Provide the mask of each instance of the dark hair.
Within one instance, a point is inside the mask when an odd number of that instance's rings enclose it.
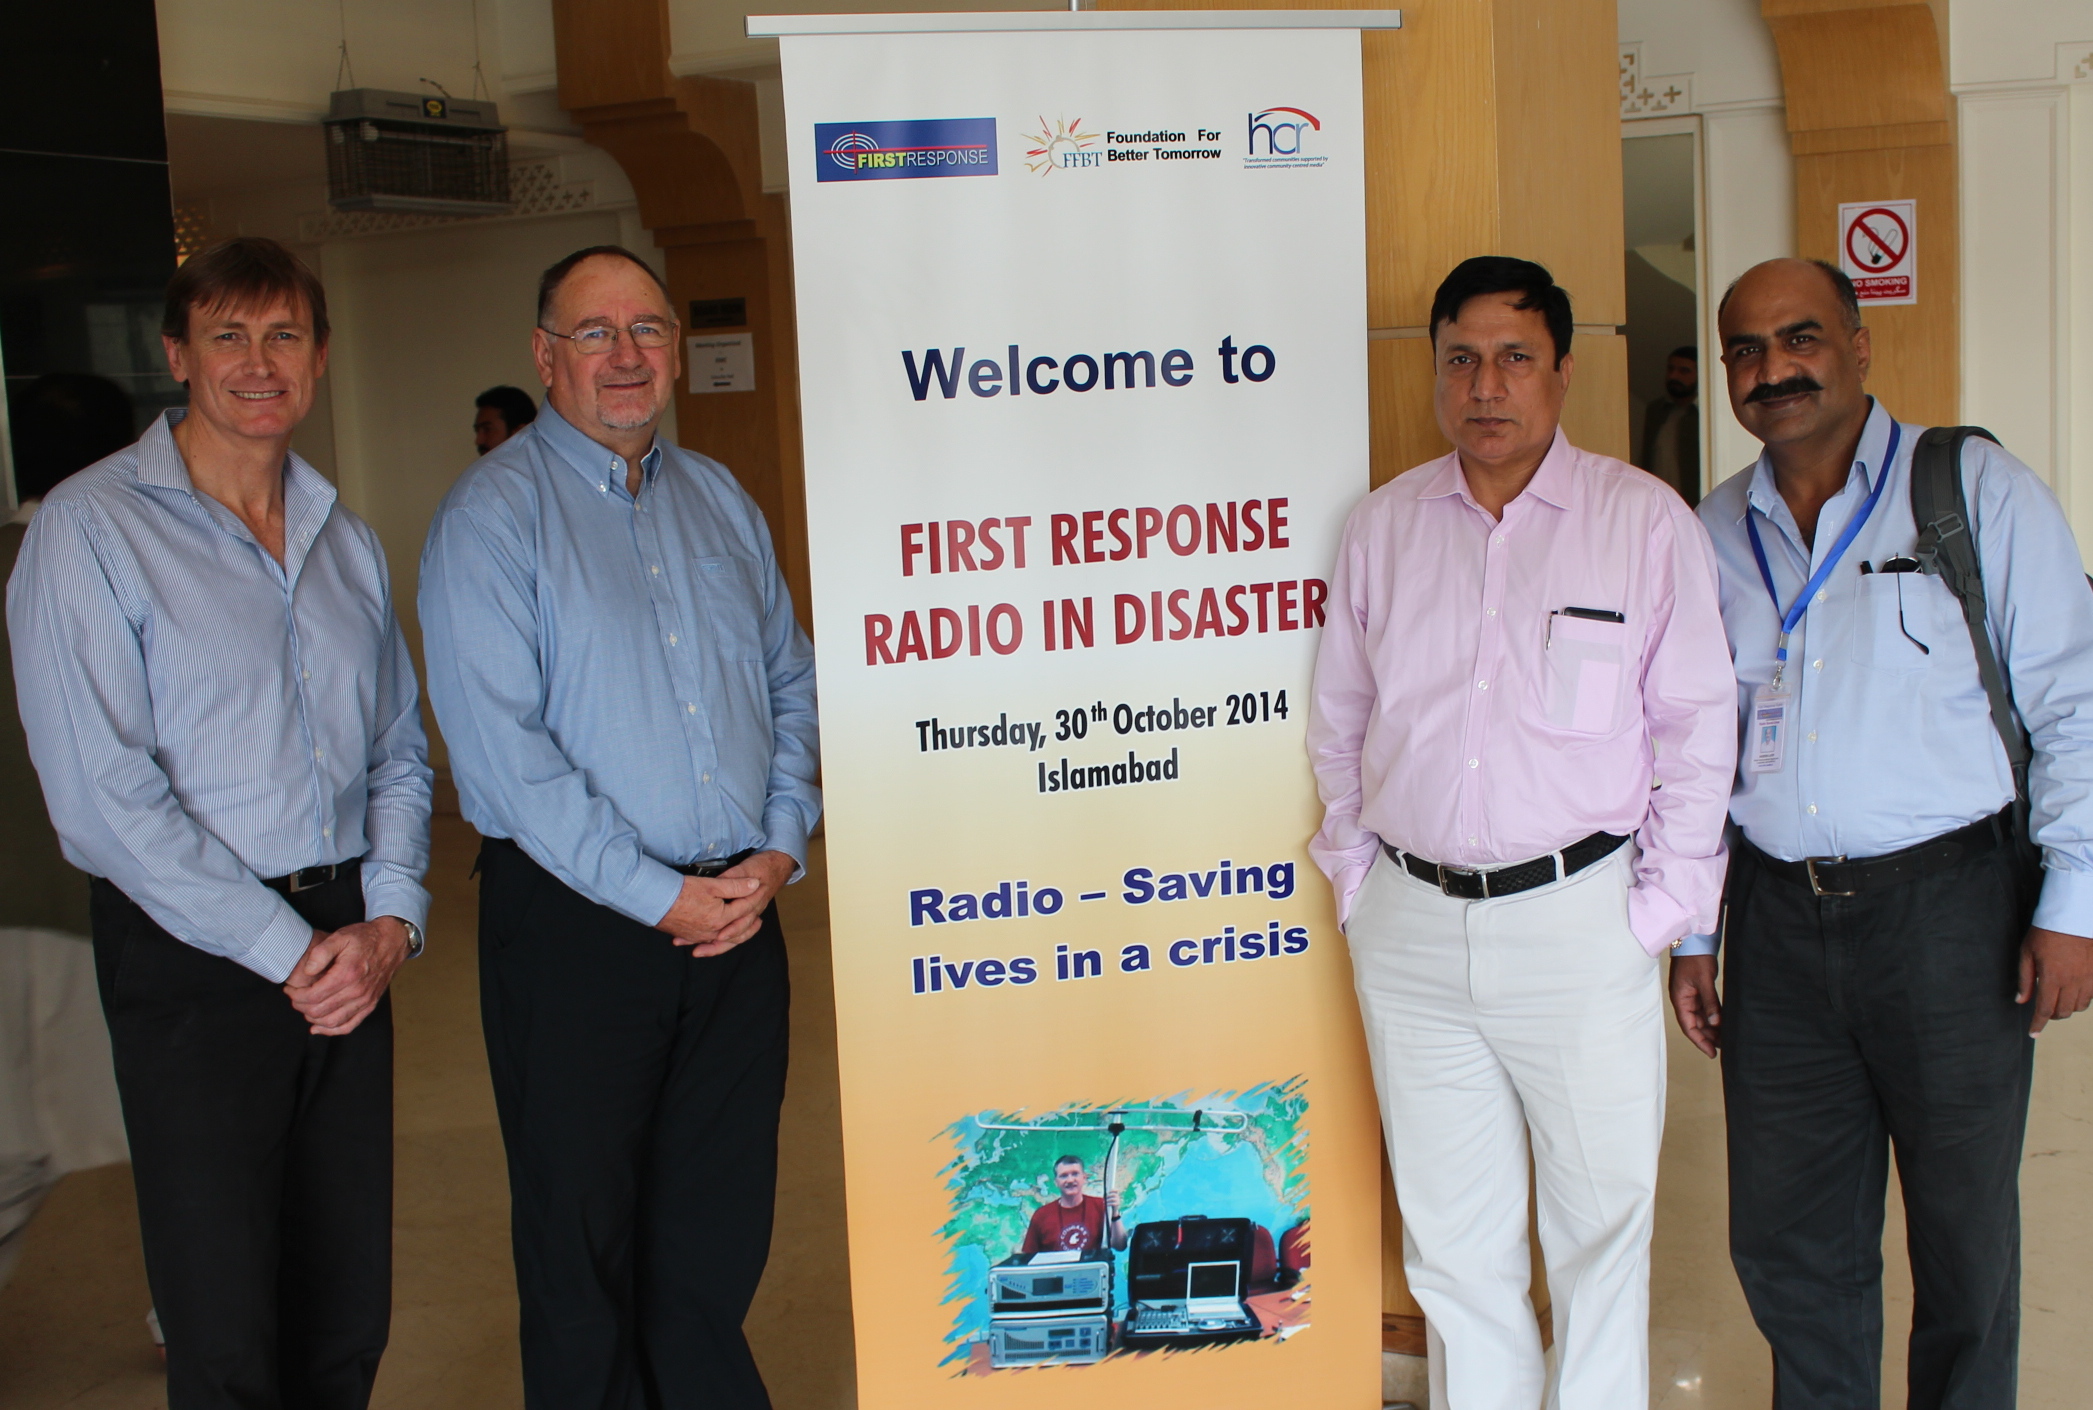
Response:
[[[136,438],[131,399],[122,387],[108,378],[88,373],[49,373],[32,380],[11,398],[17,499],[42,498],[63,479],[132,443]]]
[[[1085,1166],[1085,1163],[1081,1157],[1071,1154],[1059,1156],[1054,1163],[1053,1168],[1056,1172],[1065,1165]]]
[[[580,263],[597,256],[621,257],[644,270],[662,292],[665,299],[670,298],[666,283],[653,267],[633,251],[618,245],[606,244],[587,247],[565,257],[547,269],[541,277],[538,296],[537,323],[543,328],[548,317],[551,303],[563,281]]]
[[[171,340],[186,340],[191,314],[237,307],[267,307],[282,298],[303,306],[310,320],[316,344],[325,346],[330,332],[324,289],[316,276],[293,252],[279,242],[264,237],[244,236],[217,242],[184,261],[168,283],[161,332]]]
[[[1674,358],[1682,358],[1697,363],[1698,359],[1696,345],[1685,345],[1674,349],[1668,356],[1667,360]]]
[[[1499,256],[1480,256],[1463,261],[1444,279],[1434,296],[1429,315],[1428,330],[1435,347],[1437,328],[1443,323],[1456,321],[1466,303],[1474,298],[1501,293],[1520,293],[1515,309],[1541,311],[1554,346],[1556,367],[1570,350],[1574,327],[1571,303],[1567,292],[1556,284],[1547,268],[1531,261]]]
[[[531,423],[536,417],[537,407],[532,398],[522,389],[508,385],[498,385],[483,392],[475,400],[475,408],[493,408],[502,418],[508,430],[514,432]]]
[[[1845,327],[1851,332],[1863,326],[1856,291],[1849,276],[1837,266],[1820,259],[1810,259],[1806,261],[1828,277],[1841,307]],[[1727,287],[1718,304],[1718,319],[1745,275],[1741,275]]]

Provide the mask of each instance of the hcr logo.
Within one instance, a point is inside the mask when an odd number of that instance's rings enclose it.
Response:
[[[1248,155],[1287,156],[1300,155],[1302,148],[1303,134],[1308,130],[1320,130],[1320,121],[1304,110],[1290,107],[1274,107],[1248,115]],[[1259,134],[1264,138],[1264,151],[1259,151]]]

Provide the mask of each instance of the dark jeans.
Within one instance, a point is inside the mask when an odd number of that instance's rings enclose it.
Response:
[[[176,940],[117,888],[98,878],[91,886],[91,916],[99,983],[132,1158],[147,1276],[167,1345],[169,1410],[362,1410],[388,1338],[391,1288],[392,1024],[389,997],[349,1036],[315,1037],[278,986],[239,965]],[[320,930],[364,920],[361,882],[354,874],[293,898],[293,907]]]
[[[483,846],[480,933],[483,1024],[509,1165],[526,1402],[530,1410],[758,1410],[770,1404],[741,1327],[768,1257],[777,1169],[777,1137],[787,1060],[789,981],[783,935],[773,905],[755,937],[719,957],[694,958],[665,934],[585,899],[507,842]]]
[[[1889,1150],[1894,1148],[1905,1205],[1916,1304],[1909,1348],[1909,1403],[1916,1410],[2000,1410],[2015,1403],[2019,1322],[2019,1169],[2033,1066],[2028,1008],[2013,1004],[2019,951],[2040,885],[2039,859],[2021,843],[1902,884],[1848,898],[1823,898],[1762,868],[1746,845],[1732,862],[1721,1061],[1727,1109],[1731,1250],[1754,1319],[1774,1350],[1776,1410],[1876,1410],[1880,1402],[1882,1233]]]

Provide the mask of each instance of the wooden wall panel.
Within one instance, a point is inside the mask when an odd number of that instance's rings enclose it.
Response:
[[[1905,0],[1761,0],[1761,9],[1779,51],[1796,188],[1796,250],[1802,256],[1838,262],[1838,205],[1863,200],[1916,199],[1919,289],[1917,305],[1863,307],[1863,318],[1873,331],[1874,361],[1869,387],[1893,414],[1909,421],[1951,423],[1959,419],[1959,204],[1952,105],[1948,102],[1939,6]]]

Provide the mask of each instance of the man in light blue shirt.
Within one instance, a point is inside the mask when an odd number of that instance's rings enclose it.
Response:
[[[172,374],[188,388],[188,407],[157,420],[140,441],[54,488],[28,529],[6,602],[19,705],[31,754],[67,860],[92,875],[92,937],[135,1174],[146,1268],[167,1345],[169,1410],[276,1405],[362,1410],[389,1332],[393,1037],[386,987],[401,962],[421,948],[432,792],[414,675],[396,623],[385,559],[375,535],[288,446],[326,366],[325,294],[309,271],[276,242],[242,237],[194,255],[170,281],[162,333]]]
[[[2011,455],[1985,439],[1968,440],[1959,468],[1984,580],[1989,637],[2035,755],[2023,812],[1958,598],[1920,563],[1911,492],[1913,449],[1924,427],[1899,424],[1863,390],[1872,349],[1849,281],[1828,264],[1780,259],[1751,269],[1726,295],[1719,315],[1732,409],[1766,447],[1755,467],[1720,484],[1698,509],[1715,545],[1746,733],[1731,814],[1739,832],[1726,895],[1725,986],[1717,998],[1715,936],[1689,937],[1672,963],[1671,996],[1683,1031],[1723,1067],[1728,1122],[1732,1260],[1776,1362],[1775,1404],[1786,1410],[1875,1410],[1881,1360],[1880,1252],[1888,1153],[1894,1145],[1909,1224],[1916,1306],[1909,1356],[1912,1405],[1968,1410],[2014,1403],[2019,1313],[2018,1171],[2037,1032],[2093,1001],[2093,606],[2073,536],[2049,488]]]
[[[625,249],[595,246],[546,271],[533,346],[547,401],[535,422],[476,462],[442,503],[424,552],[420,593],[431,689],[466,817],[482,832],[482,1013],[510,1170],[527,1405],[533,1407],[768,1406],[740,1327],[767,1258],[787,1042],[787,964],[772,896],[801,870],[818,810],[814,667],[758,508],[721,464],[656,440],[681,367],[668,292],[649,267]]]

